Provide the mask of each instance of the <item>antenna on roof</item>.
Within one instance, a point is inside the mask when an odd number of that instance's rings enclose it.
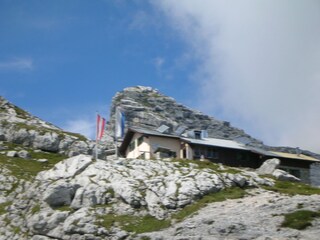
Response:
[[[297,146],[295,150],[297,155],[299,156],[302,152],[300,148],[298,147]]]
[[[164,133],[169,130],[170,127],[169,127],[165,125],[161,125],[158,129],[155,130],[159,132],[161,133]]]

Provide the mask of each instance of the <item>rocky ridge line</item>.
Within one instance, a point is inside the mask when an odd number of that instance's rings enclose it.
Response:
[[[105,141],[111,141],[114,135],[115,115],[116,107],[120,107],[124,112],[126,117],[126,128],[137,126],[140,127],[154,130],[163,124],[169,126],[173,133],[179,126],[183,127],[187,130],[192,130],[196,129],[201,130],[207,130],[209,137],[233,140],[238,139],[245,139],[249,146],[258,147],[266,150],[292,153],[296,153],[296,148],[288,147],[274,147],[263,144],[263,142],[251,136],[241,129],[234,127],[228,122],[218,120],[213,117],[204,114],[200,112],[189,108],[177,102],[171,97],[165,96],[156,89],[149,87],[138,86],[134,87],[129,87],[119,92],[113,97],[110,112],[110,120],[107,133],[105,137]],[[320,159],[320,155],[306,150],[302,150],[303,154],[315,157]]]
[[[67,132],[55,126],[32,115],[20,108],[14,105],[2,97],[0,97],[0,141],[3,141],[20,145],[28,148],[37,149],[48,152],[59,153],[69,156],[74,156],[80,154],[91,154],[95,146],[94,142],[79,134]],[[0,146],[3,150],[7,150],[5,146]],[[104,149],[100,149],[100,153],[104,151]]]

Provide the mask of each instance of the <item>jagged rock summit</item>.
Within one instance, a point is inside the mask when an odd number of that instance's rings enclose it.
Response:
[[[110,126],[111,132],[114,128],[116,107],[120,107],[125,112],[127,128],[136,126],[149,129],[156,129],[164,124],[170,127],[170,131],[173,133],[180,127],[186,130],[195,129],[207,130],[209,137],[212,137],[226,139],[234,139],[238,137],[247,137],[253,144],[261,146],[262,142],[253,138],[242,130],[235,127],[231,126],[229,122],[221,121],[195,110],[189,108],[181,104],[176,102],[174,98],[166,96],[161,93],[156,89],[149,87],[137,86],[135,87],[129,87],[118,93],[113,97],[110,114]]]
[[[245,141],[248,145],[268,150],[292,153],[296,153],[296,148],[288,147],[273,147],[265,145],[262,141],[255,138],[244,132],[245,131],[234,126],[229,122],[218,120],[213,117],[204,114],[199,111],[191,109],[177,102],[174,98],[166,96],[154,88],[141,86],[127,87],[122,91],[118,92],[113,98],[110,110],[110,120],[107,133],[105,139],[110,142],[110,139],[113,139],[115,126],[115,118],[116,108],[120,106],[126,117],[126,128],[133,127],[140,127],[154,130],[164,124],[168,126],[173,134],[179,127],[186,130],[207,130],[209,137],[241,141]],[[301,153],[320,159],[320,155],[306,150],[301,150]]]

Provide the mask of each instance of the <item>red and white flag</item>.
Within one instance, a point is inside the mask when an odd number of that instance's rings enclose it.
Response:
[[[106,121],[104,118],[102,118],[98,113],[97,118],[97,132],[96,136],[97,140],[101,140],[102,137],[104,133]]]

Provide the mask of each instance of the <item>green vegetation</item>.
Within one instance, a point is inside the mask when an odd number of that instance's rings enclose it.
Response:
[[[37,204],[31,209],[32,216],[33,215],[36,213],[40,212],[40,206],[41,205]]]
[[[152,98],[159,98],[163,97],[161,94],[154,92],[148,95]]]
[[[20,227],[14,226],[13,228],[13,232],[16,234],[20,234],[21,230]]]
[[[120,226],[123,230],[130,232],[139,234],[140,233],[155,231],[157,231],[161,229],[166,228],[170,226],[170,221],[168,220],[159,220],[149,215],[141,217],[138,217],[130,215],[119,215],[107,214],[109,215],[100,216],[99,219],[100,221],[96,223],[108,229],[110,229],[115,223]]]
[[[230,173],[234,174],[241,173],[241,171],[237,169],[231,167],[223,166],[226,169],[222,170],[220,169],[220,165],[216,163],[211,162],[207,160],[202,161],[198,160],[194,160],[178,159],[174,159],[171,161],[178,163],[180,167],[190,167],[190,164],[194,164],[199,169],[210,169],[217,172],[224,173]]]
[[[22,118],[26,119],[29,115],[26,111],[16,106],[14,106],[14,109],[17,115]]]
[[[147,236],[143,236],[139,239],[142,240],[151,240],[151,238]]]
[[[83,141],[87,141],[88,139],[84,136],[78,133],[74,133],[65,131],[61,131],[60,134],[62,133],[65,134],[78,138],[78,140]]]
[[[9,169],[12,173],[12,175],[19,179],[30,180],[32,180],[40,171],[47,170],[51,168],[57,163],[62,160],[66,158],[64,155],[59,154],[55,153],[39,152],[35,152],[31,150],[28,151],[31,153],[32,158],[37,159],[39,159],[44,158],[48,160],[48,162],[43,163],[33,160],[28,160],[20,158],[15,157],[15,158],[5,156],[5,155],[0,154],[0,165],[4,166]]]
[[[244,197],[246,194],[245,190],[242,189],[237,187],[233,187],[235,188],[229,188],[215,193],[211,193],[198,200],[198,201],[192,204],[185,207],[181,210],[172,216],[172,218],[177,220],[178,221],[182,221],[182,220],[198,211],[200,209],[204,207],[209,203],[218,202],[224,201],[228,199],[235,199]]]
[[[115,192],[113,188],[109,188],[107,192],[108,193],[111,195],[111,198],[114,198],[115,194]]]
[[[8,202],[0,203],[0,215],[2,215],[6,213],[5,207],[6,209],[6,207],[11,205],[13,203],[10,201]]]
[[[286,227],[301,230],[307,228],[307,227],[312,225],[312,223],[311,223],[315,218],[319,218],[320,216],[320,212],[316,212],[307,210],[300,210],[287,214],[285,214],[285,219],[281,225],[281,227]]]
[[[69,211],[74,212],[74,208],[73,210],[70,206],[66,205],[64,206],[55,207],[52,209],[59,211],[68,211],[71,212]]]
[[[320,194],[320,189],[318,188],[313,187],[307,184],[300,183],[296,182],[282,181],[276,181],[274,186],[266,186],[264,187],[265,189],[273,191],[290,195],[305,195]]]
[[[40,127],[24,123],[20,122],[16,122],[18,123],[11,123],[12,126],[17,130],[22,129],[26,129],[27,131],[31,130],[40,131],[41,134],[44,134],[44,131],[47,129],[43,128],[43,129]]]
[[[118,226],[122,229],[126,231],[138,234],[147,232],[156,231],[169,227],[171,224],[171,220],[180,221],[193,214],[199,210],[207,205],[208,203],[224,201],[224,200],[231,199],[241,198],[245,196],[245,192],[243,189],[235,187],[218,192],[209,194],[200,199],[196,202],[183,208],[183,209],[178,212],[174,214],[169,219],[159,220],[149,215],[141,217],[134,216],[130,215],[120,215],[110,214],[99,216],[96,224],[104,227],[109,229],[113,226]]]

